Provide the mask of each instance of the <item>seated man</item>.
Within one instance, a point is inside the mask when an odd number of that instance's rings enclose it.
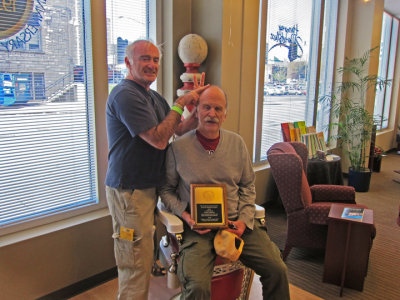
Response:
[[[194,222],[190,215],[190,183],[221,184],[226,184],[227,203],[229,224],[232,229],[227,229],[245,240],[240,260],[243,264],[252,269],[259,275],[263,288],[263,299],[289,299],[289,290],[286,266],[282,260],[278,247],[269,239],[265,227],[260,224],[254,222],[255,204],[256,195],[254,182],[255,178],[251,160],[244,142],[240,136],[232,132],[219,128],[226,118],[227,100],[224,92],[218,86],[211,86],[201,94],[196,112],[199,122],[197,129],[189,132],[172,143],[167,151],[166,168],[166,182],[160,191],[161,198],[166,207],[185,221],[184,226],[183,243],[181,247],[181,255],[178,267],[178,275],[183,287],[181,299],[210,299],[211,281],[216,254],[213,248],[213,241],[216,231],[208,229],[196,230],[190,229]]]

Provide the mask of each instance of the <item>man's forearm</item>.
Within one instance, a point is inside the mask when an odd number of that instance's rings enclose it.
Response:
[[[159,124],[149,130],[139,134],[141,138],[154,147],[161,150],[165,149],[168,144],[169,140],[174,133],[179,123],[181,118],[180,114],[173,110],[171,110],[164,120]]]
[[[181,120],[181,114],[176,111],[172,109],[164,120],[158,125],[146,131],[139,134],[140,137],[155,148],[162,150],[166,148],[171,137],[175,132],[179,123]],[[175,103],[182,109],[187,105],[190,104],[196,105],[199,98],[199,94],[204,90],[208,88],[209,85],[200,87],[178,98]]]

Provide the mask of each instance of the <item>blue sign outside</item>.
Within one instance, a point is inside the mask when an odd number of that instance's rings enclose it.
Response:
[[[4,106],[8,106],[11,105],[15,103],[15,83],[13,75],[8,73],[0,73],[0,105]]]
[[[45,90],[44,73],[0,73],[0,106],[8,106],[18,104],[24,104],[33,99],[40,100],[45,100]],[[33,80],[33,76],[35,77],[35,81]]]

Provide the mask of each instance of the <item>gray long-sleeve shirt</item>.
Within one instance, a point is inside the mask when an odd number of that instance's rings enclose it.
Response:
[[[196,137],[195,130],[189,132],[172,143],[168,148],[166,162],[166,184],[160,188],[160,194],[162,201],[167,208],[175,214],[180,217],[189,205],[190,201],[190,184],[226,184],[226,189],[228,216],[229,219],[237,219],[243,221],[249,229],[253,229],[254,219],[256,193],[254,184],[255,176],[252,166],[251,160],[244,142],[240,136],[233,132],[221,129],[220,132],[220,141],[215,151],[211,154],[205,150]]]

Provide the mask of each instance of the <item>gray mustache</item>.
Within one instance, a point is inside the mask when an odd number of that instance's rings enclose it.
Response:
[[[215,117],[209,117],[209,116],[205,118],[204,121],[207,122],[219,123],[219,118]]]

